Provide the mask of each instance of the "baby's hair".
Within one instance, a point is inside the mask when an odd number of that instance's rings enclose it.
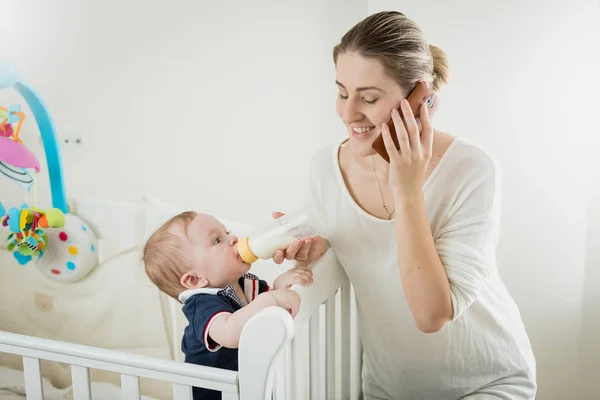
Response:
[[[181,248],[182,239],[173,232],[174,227],[182,226],[185,231],[197,214],[195,211],[185,211],[173,217],[167,221],[152,234],[144,246],[143,256],[143,260],[145,267],[145,271],[150,280],[162,291],[172,297],[177,299],[180,293],[185,289],[180,282],[181,277],[190,270],[189,261],[184,258]]]

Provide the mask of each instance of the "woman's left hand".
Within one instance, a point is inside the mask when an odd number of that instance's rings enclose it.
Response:
[[[274,254],[273,259],[276,264],[283,264],[284,259],[291,260],[295,260],[305,265],[308,265],[322,256],[327,251],[327,243],[325,239],[319,236],[315,237],[302,240],[297,238],[286,250],[279,250]],[[273,215],[273,218],[278,219],[285,214],[276,211]]]
[[[431,159],[434,133],[430,120],[427,106],[423,104],[420,111],[420,127],[414,116],[407,100],[402,100],[401,109],[404,117],[404,121],[395,107],[391,113],[400,149],[396,149],[387,123],[382,124],[382,134],[387,152],[390,158],[389,182],[397,200],[403,197],[413,195],[421,191],[426,178],[426,173]]]

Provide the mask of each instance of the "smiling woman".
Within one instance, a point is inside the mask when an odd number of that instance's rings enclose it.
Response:
[[[418,104],[415,116],[406,98],[420,82],[434,94],[448,81],[448,67],[444,52],[428,43],[415,23],[399,12],[381,12],[364,19],[347,32],[333,51],[338,92],[336,111],[346,126],[348,138],[341,144],[319,151],[311,161],[311,199],[324,216],[323,223],[329,227],[331,246],[355,287],[364,350],[363,367],[363,391],[366,399],[397,399],[416,398],[439,399],[533,399],[536,393],[535,360],[518,309],[498,275],[495,257],[495,249],[499,233],[499,178],[494,159],[478,147],[456,136],[434,130],[427,106]],[[378,155],[373,148],[374,139],[381,133],[390,162]],[[399,145],[395,147],[393,134]]]

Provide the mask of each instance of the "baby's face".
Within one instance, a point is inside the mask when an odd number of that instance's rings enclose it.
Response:
[[[244,262],[239,255],[236,244],[239,238],[230,234],[224,226],[214,217],[204,214],[198,214],[188,226],[185,234],[187,241],[183,249],[191,264],[193,271],[200,279],[197,287],[210,287],[221,288],[234,283],[250,269],[250,265]]]

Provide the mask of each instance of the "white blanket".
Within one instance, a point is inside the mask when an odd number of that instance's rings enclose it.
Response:
[[[22,400],[26,398],[25,394],[24,375],[23,371],[16,370],[0,366],[0,400]],[[121,389],[117,386],[110,383],[100,382],[91,382],[91,390],[93,400],[112,400],[121,398]],[[52,385],[48,379],[43,378],[43,384],[44,400],[73,400],[72,386],[63,389],[58,389]],[[141,400],[158,400],[151,397],[141,396]]]

